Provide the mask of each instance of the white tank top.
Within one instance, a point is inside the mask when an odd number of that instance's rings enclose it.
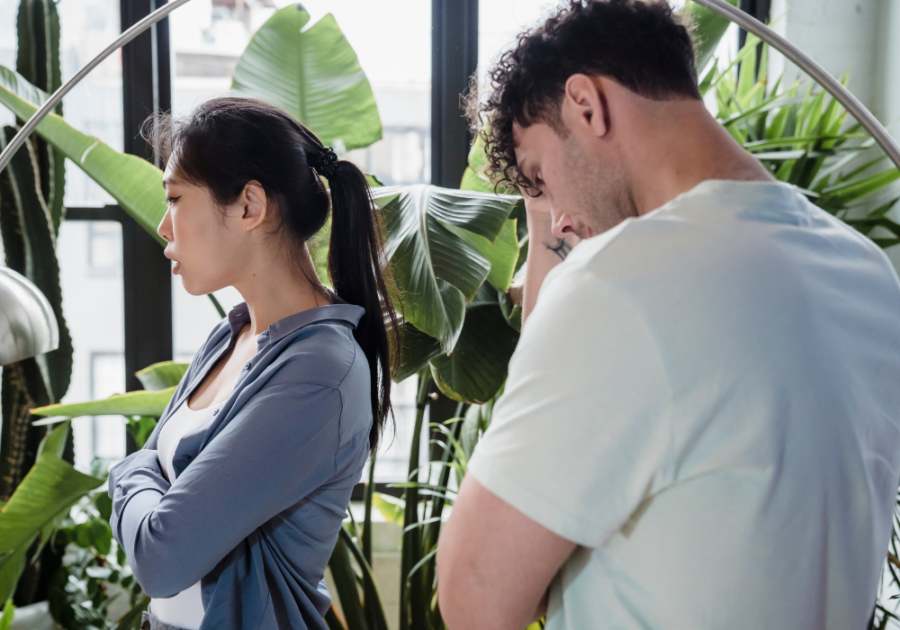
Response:
[[[183,436],[205,423],[217,408],[224,404],[224,400],[203,409],[195,410],[189,408],[185,399],[165,423],[158,436],[158,458],[170,483],[174,482],[175,476],[172,464],[175,450]],[[198,630],[204,616],[201,594],[201,581],[198,582],[170,598],[151,598],[149,610],[164,623],[183,627],[189,630]]]

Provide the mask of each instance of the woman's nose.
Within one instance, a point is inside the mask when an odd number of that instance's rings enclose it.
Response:
[[[162,238],[168,242],[172,242],[171,229],[171,225],[170,214],[168,210],[167,210],[157,229],[157,232]]]

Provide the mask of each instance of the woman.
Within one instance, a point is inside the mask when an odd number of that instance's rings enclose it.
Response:
[[[204,102],[183,122],[164,118],[158,127],[147,126],[145,136],[165,139],[156,148],[167,162],[164,182],[169,207],[157,230],[168,243],[165,251],[189,294],[200,295],[233,285],[245,300],[216,326],[191,363],[144,448],[120,461],[109,472],[109,494],[113,500],[112,529],[151,604],[142,617],[142,629],[251,630],[322,628],[330,600],[323,576],[351,495],[368,455],[374,451],[390,408],[390,372],[398,357],[397,319],[383,279],[381,235],[364,176],[351,162],[340,160],[307,129],[281,109],[254,99],[227,97]],[[330,199],[319,176],[326,176],[330,185],[332,225],[328,265],[335,292],[319,283],[306,243],[326,223]]]

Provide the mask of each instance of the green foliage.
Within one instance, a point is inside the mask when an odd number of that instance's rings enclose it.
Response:
[[[519,334],[507,321],[500,307],[500,299],[506,299],[503,292],[485,284],[480,288],[475,300],[467,307],[464,327],[454,350],[451,354],[439,355],[430,361],[431,374],[443,394],[455,400],[480,404],[488,401],[495,395],[505,381],[508,363],[518,342]],[[465,392],[465,398],[457,392]]]
[[[279,10],[257,30],[239,61],[232,78],[232,90],[239,94],[259,98],[286,110],[312,130],[326,146],[337,145],[349,150],[368,146],[382,138],[382,126],[373,92],[354,51],[340,29],[333,15],[328,14],[311,27],[305,29],[310,19],[308,12],[298,3]]]
[[[2,611],[2,615],[0,615],[0,630],[10,630],[15,614],[15,606],[13,603],[12,599],[7,599]]]
[[[82,416],[108,415],[144,416],[160,417],[164,411],[166,406],[174,393],[175,386],[157,391],[149,391],[141,390],[113,395],[108,398],[89,402],[51,405],[33,409],[32,414],[48,417],[61,417],[72,418]]]
[[[49,114],[38,126],[36,131],[112,196],[116,199],[117,203],[163,246],[165,242],[155,231],[167,209],[162,181],[162,171],[147,161],[135,156],[119,153],[98,139],[77,130],[56,114]],[[29,119],[48,98],[46,93],[36,88],[20,75],[0,65],[0,102],[9,108],[18,118]]]
[[[776,179],[797,186],[815,204],[849,224],[884,248],[900,243],[900,225],[886,215],[900,197],[896,186],[891,185],[900,178],[900,170],[891,166],[885,168],[885,156],[867,159],[873,143],[858,123],[848,121],[846,111],[827,93],[808,83],[805,87],[798,81],[783,90],[780,79],[770,86],[767,75],[768,47],[750,34],[746,44],[731,64],[723,70],[713,65],[701,81],[702,92],[714,92],[718,106],[717,116],[729,133],[766,166]]]
[[[82,497],[58,528],[51,543],[65,551],[62,564],[54,575],[50,585],[50,612],[55,622],[68,630],[139,630],[142,612],[147,609],[150,599],[144,593],[133,575],[123,551],[115,541],[108,523],[111,515],[112,503],[105,487],[89,495]],[[127,612],[118,619],[110,620],[110,607],[121,598],[126,598]],[[98,457],[91,463],[96,475],[104,465]]]
[[[2,435],[0,439],[0,498],[8,498],[34,463],[33,446],[44,436],[46,429],[30,425],[29,407],[56,401],[66,393],[71,378],[73,350],[71,337],[63,315],[58,261],[56,255],[56,238],[64,210],[62,203],[65,181],[62,157],[42,140],[35,138],[29,140],[0,175],[0,232],[7,266],[28,278],[46,297],[58,322],[59,344],[57,350],[7,366],[2,377]],[[48,0],[22,0],[18,15],[17,32],[19,41],[17,67],[33,82],[47,89],[59,88],[59,21],[55,3]],[[16,133],[16,127],[0,128],[0,151]]]
[[[12,593],[25,566],[37,558],[55,528],[74,503],[86,493],[104,483],[105,479],[83,474],[60,458],[70,426],[70,422],[65,422],[55,429],[42,441],[38,451],[36,462],[0,512],[0,601],[5,601]],[[36,540],[38,549],[29,558],[26,554]]]
[[[490,274],[493,260],[518,256],[504,244],[496,245],[510,213],[519,200],[514,197],[454,190],[425,185],[407,187],[386,187],[374,189],[373,195],[382,212],[387,232],[386,253],[390,259],[393,276],[402,295],[404,317],[420,331],[438,340],[446,353],[452,351],[461,332],[467,303],[473,300],[478,290]]]
[[[159,391],[177,386],[186,372],[190,364],[188,363],[179,363],[172,361],[157,362],[135,373],[146,391]]]
[[[695,53],[695,63],[698,73],[702,72],[713,58],[716,48],[731,22],[717,13],[694,2],[687,2],[684,12],[693,26],[693,34]],[[731,5],[738,6],[738,0],[725,0]]]

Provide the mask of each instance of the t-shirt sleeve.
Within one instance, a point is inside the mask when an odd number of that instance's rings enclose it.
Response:
[[[599,547],[618,531],[644,499],[665,481],[671,438],[669,411],[670,392],[662,360],[651,332],[634,301],[588,270],[578,268],[549,275],[536,306],[528,320],[511,361],[505,392],[494,407],[492,422],[474,451],[468,470],[484,487],[538,523],[561,536],[586,547]]]

